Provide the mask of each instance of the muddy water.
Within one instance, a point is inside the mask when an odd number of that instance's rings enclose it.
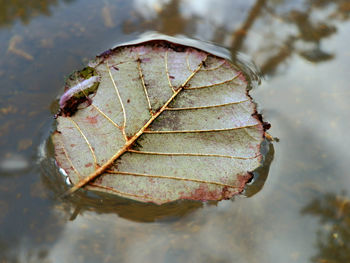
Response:
[[[347,0],[327,1],[282,1],[270,0],[228,1],[144,0],[122,1],[46,1],[8,1],[1,3],[0,18],[0,262],[244,262],[350,262],[350,175],[348,170],[350,115],[350,89],[348,81],[350,30],[350,6]],[[181,34],[227,47],[234,57],[239,51],[257,65],[263,76],[262,84],[250,92],[266,118],[272,125],[269,133],[276,139],[270,152],[271,164],[244,194],[231,200],[214,203],[183,202],[162,206],[144,205],[126,200],[107,197],[98,199],[78,196],[73,200],[61,200],[59,195],[64,187],[53,173],[54,167],[49,163],[42,165],[43,144],[52,129],[52,117],[65,77],[74,70],[82,67],[89,59],[118,43],[131,40],[149,29],[170,35]]]

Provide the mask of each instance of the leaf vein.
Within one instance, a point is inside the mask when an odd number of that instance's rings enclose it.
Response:
[[[89,186],[91,186],[104,189],[111,191],[112,191],[119,194],[119,195],[123,195],[135,197],[139,198],[152,199],[150,198],[142,195],[138,195],[124,192],[117,190],[114,188],[106,186],[99,185],[94,183],[89,183]]]
[[[106,66],[111,80],[116,92],[120,103],[122,108],[123,116],[123,123],[122,130],[123,136],[126,141],[128,141],[128,139],[125,132],[126,122],[126,113],[125,108],[123,103],[117,86],[110,70],[110,68],[107,61],[107,63]]]
[[[214,154],[210,154],[192,153],[167,153],[159,152],[141,151],[129,149],[128,152],[132,153],[141,154],[157,155],[168,156],[189,156],[208,157],[219,157],[224,158],[237,159],[248,160],[256,158],[260,156],[260,154],[254,156],[248,157],[232,156],[228,155]]]
[[[147,89],[145,84],[144,77],[141,67],[141,61],[139,57],[137,61],[138,63],[138,68],[139,74],[142,84],[144,90],[145,96],[147,100],[149,110],[152,116],[154,114],[152,110],[152,109],[148,93]]]
[[[183,89],[190,90],[197,89],[208,88],[217,86],[231,82],[239,77],[242,73],[240,72],[238,73],[230,79],[223,81],[219,83],[215,83],[210,85],[203,86],[191,87],[186,87]]]
[[[95,105],[93,104],[91,104],[101,115],[109,121],[116,127],[121,130],[122,130],[122,127],[120,126],[116,123],[106,114],[100,109]]]
[[[164,59],[165,61],[165,69],[168,81],[168,83],[173,92],[175,92],[174,86],[173,86],[171,82],[169,73],[168,68],[168,49],[165,53]]]
[[[222,67],[225,63],[225,61],[223,61],[223,62],[216,66],[209,68],[203,68],[199,71],[210,71],[218,69]]]
[[[78,170],[77,170],[72,162],[72,161],[69,156],[62,142],[62,149],[64,153],[64,154],[72,168],[73,168],[74,171],[77,175],[80,181],[81,177],[82,179],[81,175]]]
[[[242,129],[252,127],[259,125],[260,124],[255,124],[253,125],[249,125],[237,127],[221,129],[217,129],[199,130],[169,130],[161,131],[149,130],[145,130],[144,133],[153,134],[159,133],[157,134],[166,133],[192,133],[209,132],[216,132],[225,131]]]
[[[193,71],[190,66],[188,54],[188,51],[186,51],[186,60],[187,68],[192,74]]]
[[[113,174],[127,175],[144,177],[148,177],[164,179],[168,179],[184,181],[189,181],[199,183],[212,184],[221,186],[226,187],[234,188],[238,188],[239,187],[235,186],[218,182],[214,181],[200,180],[201,179],[187,178],[182,177],[166,176],[161,175],[143,174],[139,173],[123,172],[119,171],[107,170],[106,173]]]
[[[94,160],[95,168],[97,165],[97,159],[94,151],[90,143],[85,135],[79,126],[71,117],[67,117],[74,125],[84,139],[89,148],[91,153]]]
[[[177,111],[180,110],[189,110],[204,109],[211,108],[222,107],[230,105],[238,104],[249,101],[249,99],[244,100],[235,102],[233,102],[228,103],[213,105],[205,106],[191,107],[173,108],[169,107],[164,110],[167,110]]]

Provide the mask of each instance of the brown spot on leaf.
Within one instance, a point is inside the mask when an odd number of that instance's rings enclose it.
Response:
[[[231,188],[227,187],[226,185],[224,188],[223,186],[222,193],[222,199],[228,199],[232,197],[235,193],[236,191]]]
[[[93,165],[90,161],[90,163],[85,164],[85,167],[91,167]]]
[[[238,185],[239,183],[238,187],[238,191],[241,192],[244,190],[244,186],[253,178],[253,175],[250,173],[246,173],[248,174],[241,175],[237,175]]]
[[[87,116],[86,119],[90,124],[96,124],[98,122],[97,119],[98,115],[94,115],[96,116]]]
[[[185,195],[181,195],[180,199],[198,200],[202,201],[213,200],[220,200],[222,196],[222,193],[220,189],[218,188],[214,190],[209,190],[209,188],[207,184],[200,184],[199,188],[195,189],[194,191],[189,194]]]

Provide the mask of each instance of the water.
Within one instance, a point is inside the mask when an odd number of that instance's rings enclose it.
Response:
[[[348,48],[350,41],[349,4],[347,0],[327,1],[278,1],[274,0],[238,1],[164,1],[104,1],[100,3],[88,0],[64,1],[7,1],[1,4],[0,17],[0,256],[0,262],[232,262],[350,262],[350,205],[348,159],[350,117],[348,73],[350,54]],[[242,52],[258,65],[264,76],[261,86],[252,90],[251,94],[266,118],[273,126],[268,132],[279,140],[274,143],[274,157],[267,177],[260,180],[258,189],[247,190],[246,196],[236,196],[234,200],[209,203],[187,202],[162,206],[131,204],[123,199],[106,198],[99,200],[92,198],[89,203],[78,200],[64,201],[58,197],[62,184],[52,176],[50,167],[42,168],[39,158],[43,141],[48,137],[53,121],[52,116],[57,106],[56,97],[61,93],[64,80],[73,70],[82,68],[89,59],[118,43],[132,40],[147,29],[170,35],[181,34],[228,47],[233,55],[238,51]]]

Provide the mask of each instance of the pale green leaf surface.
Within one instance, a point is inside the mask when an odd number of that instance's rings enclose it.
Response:
[[[255,116],[255,105],[247,94],[247,84],[243,76],[229,61],[196,49],[159,41],[117,48],[107,55],[90,64],[95,68],[100,80],[96,94],[90,96],[91,104],[83,103],[71,116],[63,114],[57,118],[57,130],[53,135],[57,163],[60,168],[64,169],[77,190],[78,186],[87,189],[106,192],[145,202],[163,203],[180,199],[207,200],[219,200],[229,198],[243,190],[245,184],[251,176],[249,173],[261,165],[260,145],[264,137],[263,125]]]

